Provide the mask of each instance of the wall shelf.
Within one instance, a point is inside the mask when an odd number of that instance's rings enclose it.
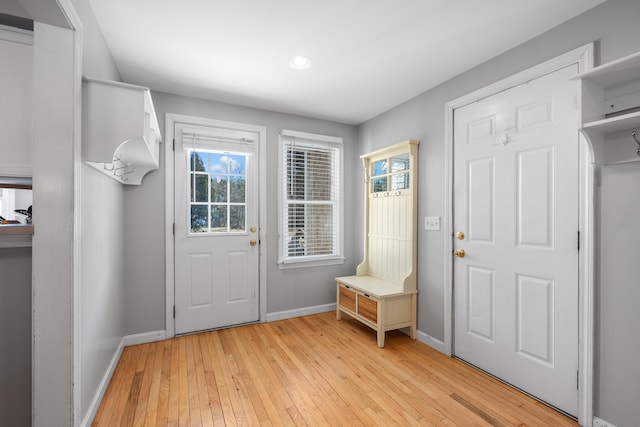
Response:
[[[595,68],[579,75],[575,78],[581,83],[581,98],[582,126],[581,131],[593,146],[595,155],[595,163],[603,165],[618,164],[640,161],[640,156],[636,152],[639,147],[630,134],[635,130],[640,131],[640,72],[640,52]]]
[[[159,168],[159,145],[162,140],[149,89],[144,87],[122,83],[93,79],[84,77],[83,82],[83,159],[85,163],[117,181],[127,185],[140,185],[144,176],[149,172]]]

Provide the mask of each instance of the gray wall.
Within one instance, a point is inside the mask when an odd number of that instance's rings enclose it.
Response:
[[[30,17],[18,0],[4,0],[0,6],[0,13],[26,18],[30,18]]]
[[[82,163],[80,171],[80,227],[80,282],[79,286],[80,308],[79,318],[80,330],[80,360],[75,363],[80,366],[80,393],[79,412],[81,421],[85,419],[101,382],[124,335],[125,303],[124,259],[125,255],[124,240],[124,190],[122,185]],[[119,74],[88,0],[71,0],[83,26],[83,57],[82,70],[83,76],[119,81]]]
[[[599,204],[599,235],[600,269],[597,300],[596,337],[597,353],[595,383],[597,392],[596,413],[603,419],[619,427],[640,425],[640,368],[636,360],[640,347],[637,339],[640,328],[640,275],[638,271],[638,250],[640,239],[640,191],[636,188],[640,182],[640,163],[601,167],[601,182]]]
[[[164,141],[165,113],[173,113],[266,126],[267,130],[267,178],[267,239],[261,243],[266,246],[267,266],[267,314],[336,302],[334,276],[352,274],[361,258],[354,255],[362,244],[351,226],[351,219],[361,201],[359,187],[354,178],[354,170],[360,166],[356,127],[349,125],[255,109],[161,93],[153,91],[152,95]],[[277,134],[282,128],[341,137],[344,139],[345,157],[345,208],[346,228],[344,237],[346,261],[344,265],[286,270],[277,270]],[[173,262],[164,258],[164,145],[161,149],[161,169],[149,174],[144,178],[142,187],[127,187],[125,197],[125,212],[127,219],[125,227],[127,257],[125,266],[126,294],[126,334],[132,334],[165,329],[165,262]]]
[[[32,251],[30,247],[23,248],[0,248],[0,425],[29,425],[31,421],[32,369],[31,359],[32,327],[31,293],[32,269]],[[27,175],[31,173],[31,114],[32,105],[31,96],[33,56],[32,46],[0,40],[0,58],[4,61],[0,75],[0,93],[2,93],[0,125],[5,131],[0,138],[0,175],[13,174]],[[15,0],[4,2],[0,6],[0,13],[26,17],[26,10]],[[16,208],[22,208],[25,201],[20,195],[23,191],[16,191]]]
[[[595,8],[427,92],[361,125],[359,129],[360,151],[368,151],[407,138],[420,139],[420,189],[419,216],[445,216],[444,159],[444,107],[447,102],[590,42],[596,42],[596,64],[603,63],[640,51],[640,3],[636,0],[609,0]],[[640,425],[640,412],[637,406],[640,401],[640,368],[632,359],[640,350],[640,343],[634,339],[640,326],[640,317],[634,305],[640,298],[640,286],[633,256],[637,256],[637,239],[640,233],[637,218],[640,202],[635,188],[640,180],[640,163],[630,165],[602,168],[602,227],[600,232],[603,257],[595,261],[601,264],[601,277],[597,282],[596,319],[596,365],[595,414],[619,427]],[[418,329],[440,341],[444,338],[443,313],[444,233],[420,230],[418,238],[419,274]],[[617,188],[628,188],[630,192],[616,191]],[[361,215],[356,215],[352,220],[360,222]]]
[[[0,426],[16,426],[29,425],[31,421],[31,305],[31,248],[2,248],[0,252],[0,394]]]

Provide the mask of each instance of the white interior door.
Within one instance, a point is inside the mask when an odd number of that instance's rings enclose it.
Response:
[[[177,123],[175,130],[175,331],[179,334],[245,323],[259,320],[258,302],[259,276],[258,189],[258,135],[252,132],[188,125]]]
[[[456,356],[572,415],[577,415],[578,323],[578,230],[579,222],[578,116],[575,83],[568,80],[578,72],[574,65],[455,110],[454,116],[454,247],[457,253],[454,263],[454,352]]]

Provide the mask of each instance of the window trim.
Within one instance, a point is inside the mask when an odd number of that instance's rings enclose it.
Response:
[[[344,264],[344,152],[343,139],[339,137],[282,129],[278,137],[278,257],[277,264],[279,269],[285,269],[309,267]],[[282,235],[285,219],[284,212],[285,202],[284,185],[286,172],[283,154],[284,147],[292,138],[305,147],[332,148],[337,149],[338,156],[336,168],[338,176],[337,193],[337,214],[336,253],[331,255],[316,255],[296,257],[288,257],[285,253],[287,246]]]

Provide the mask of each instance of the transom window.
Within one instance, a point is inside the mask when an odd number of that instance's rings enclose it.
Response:
[[[190,233],[233,233],[246,232],[245,214],[246,210],[246,172],[247,154],[235,154],[211,151],[189,149],[190,173]]]
[[[285,130],[280,135],[280,172],[281,176],[279,260],[280,264],[315,263],[330,260],[343,262],[342,245],[342,139],[338,138]]]

